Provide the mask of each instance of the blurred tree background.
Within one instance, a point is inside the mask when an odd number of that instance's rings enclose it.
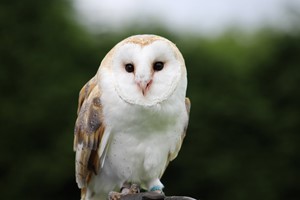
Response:
[[[0,180],[1,199],[28,199],[32,200],[49,199],[79,199],[79,192],[74,177],[73,129],[76,117],[77,101],[79,90],[95,73],[103,57],[117,42],[130,35],[140,33],[152,33],[164,36],[176,43],[186,59],[189,80],[188,95],[193,103],[188,134],[178,158],[170,164],[163,178],[166,195],[185,195],[204,200],[247,200],[254,199],[275,200],[286,199],[293,200],[300,199],[300,145],[300,34],[299,23],[295,23],[292,31],[277,31],[270,29],[264,29],[250,36],[233,29],[216,38],[208,38],[195,35],[182,36],[173,34],[159,27],[131,28],[118,33],[91,34],[77,23],[68,1],[56,0],[32,1],[14,1],[2,0],[0,7],[0,60],[1,102],[0,119],[1,125],[0,156]]]

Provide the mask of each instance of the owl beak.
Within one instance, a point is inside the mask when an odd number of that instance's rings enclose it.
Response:
[[[143,96],[145,96],[150,87],[152,83],[152,79],[151,79],[147,81],[138,81],[137,84],[140,89],[141,89]]]

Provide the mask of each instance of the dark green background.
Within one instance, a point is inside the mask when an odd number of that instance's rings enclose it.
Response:
[[[190,124],[185,142],[177,159],[171,163],[162,180],[166,187],[165,191],[167,195],[185,195],[204,200],[251,200],[255,199],[274,200],[293,200],[300,199],[300,144],[300,24],[298,20],[293,21],[293,28],[289,31],[281,31],[265,28],[251,35],[233,29],[215,38],[208,38],[194,34],[184,35],[175,35],[163,29],[159,26],[144,28],[132,26],[118,33],[91,34],[75,22],[72,9],[67,1],[52,0],[34,1],[4,1],[0,5],[0,61],[1,105],[0,116],[1,128],[0,151],[0,189],[1,199],[28,199],[32,200],[51,199],[79,199],[79,193],[74,178],[73,128],[75,124],[78,93],[81,88],[96,72],[100,62],[109,49],[122,39],[133,34],[144,33],[152,33],[164,36],[175,42],[185,57],[189,78],[188,95],[192,102]],[[296,13],[295,19],[300,19],[300,15]]]

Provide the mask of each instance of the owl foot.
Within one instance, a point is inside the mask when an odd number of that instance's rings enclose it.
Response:
[[[163,189],[163,187],[156,185],[158,186],[154,186],[149,190],[152,192],[164,195],[164,193],[162,189]]]
[[[130,194],[135,194],[140,193],[140,187],[136,184],[131,184],[131,185],[128,183],[124,183],[121,189],[121,192],[119,192],[111,191],[108,196],[108,199],[111,200],[120,200],[122,196],[124,196]]]
[[[135,184],[132,184],[130,188],[129,189],[129,194],[135,194],[140,193],[140,189],[139,185]]]
[[[111,191],[108,195],[108,199],[111,200],[120,200],[120,199],[122,195],[122,193]]]

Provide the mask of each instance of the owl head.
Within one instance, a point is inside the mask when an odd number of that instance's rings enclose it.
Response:
[[[170,41],[165,38],[155,35],[136,35],[125,39],[116,45],[105,57],[101,63],[98,73],[98,79],[100,83],[106,82],[100,85],[102,92],[109,90],[116,93],[122,100],[130,104],[145,106],[151,106],[163,102],[176,92],[180,92],[184,98],[187,86],[186,69],[183,57],[177,47]],[[107,86],[103,89],[103,85]]]

